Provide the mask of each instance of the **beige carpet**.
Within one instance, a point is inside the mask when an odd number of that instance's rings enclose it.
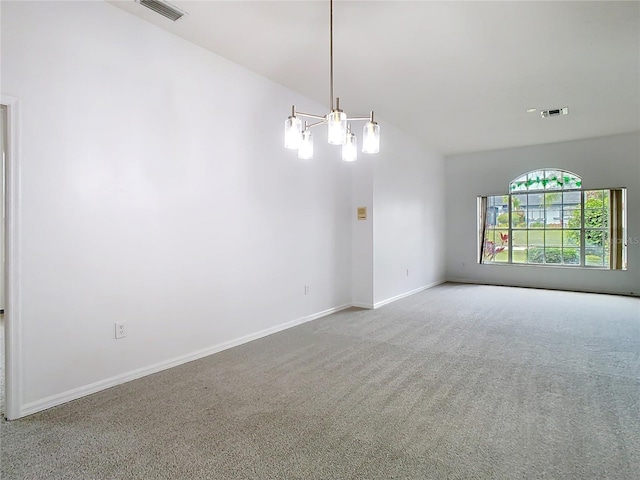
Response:
[[[5,343],[4,332],[5,328],[4,319],[4,314],[0,314],[0,418],[4,418],[5,410]],[[0,445],[1,448],[1,442]]]
[[[348,310],[191,363],[17,421],[2,423],[2,479],[577,479],[638,479],[640,470],[640,299],[612,296],[499,287],[445,284],[373,311]]]

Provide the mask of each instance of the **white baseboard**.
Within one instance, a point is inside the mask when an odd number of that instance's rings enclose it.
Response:
[[[155,373],[208,356],[219,352],[278,332],[337,312],[351,307],[350,303],[309,315],[254,333],[181,356],[144,367],[64,392],[22,405],[19,410],[19,416],[14,418],[23,417],[106,389]]]
[[[406,297],[420,292],[438,285],[442,284],[447,281],[443,279],[420,287],[416,289],[403,293],[387,299],[381,301],[374,304],[373,308],[376,309],[388,304]]]
[[[452,278],[447,278],[447,282],[464,284],[511,287],[516,288],[527,288],[549,290],[566,291],[582,293],[588,293],[625,296],[634,297],[640,297],[640,292],[631,292],[602,289],[593,289],[570,286],[565,287],[531,283],[523,284],[493,282],[474,279]]]
[[[374,305],[370,303],[359,303],[355,302],[357,303],[352,303],[351,307],[355,307],[367,309],[374,309]]]

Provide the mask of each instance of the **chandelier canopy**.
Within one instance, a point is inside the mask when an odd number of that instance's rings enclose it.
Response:
[[[357,157],[357,138],[351,130],[350,121],[366,121],[363,131],[362,153],[379,153],[380,135],[380,127],[374,120],[374,114],[373,110],[368,117],[348,117],[340,108],[340,99],[334,96],[334,88],[333,33],[333,0],[330,0],[330,112],[325,115],[318,115],[296,111],[295,105],[292,106],[291,115],[285,120],[285,148],[298,149],[298,157],[302,159],[313,159],[313,136],[310,129],[319,125],[327,125],[328,143],[342,146],[342,160],[347,161],[355,161]],[[301,117],[317,120],[310,125],[306,120],[303,124]]]

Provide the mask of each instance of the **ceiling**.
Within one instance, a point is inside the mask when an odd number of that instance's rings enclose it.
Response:
[[[640,2],[541,1],[525,2],[338,1],[334,1],[334,38],[335,92],[341,99],[341,106],[350,116],[365,115],[373,109],[380,124],[384,143],[384,123],[392,124],[443,154],[451,154],[537,144],[615,134],[640,130]],[[130,0],[109,2],[162,28],[229,59],[329,107],[329,1],[171,1],[189,14],[175,23]],[[569,106],[569,115],[543,119],[538,111]],[[291,105],[282,105],[283,120],[289,113]]]

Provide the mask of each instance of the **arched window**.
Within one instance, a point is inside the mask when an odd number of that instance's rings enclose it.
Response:
[[[509,186],[509,192],[540,190],[557,190],[580,189],[582,185],[582,181],[581,177],[571,172],[555,169],[543,169],[529,172],[513,180]]]
[[[542,168],[521,175],[509,183],[509,194],[479,197],[479,247],[478,258],[480,263],[501,264],[527,264],[608,269],[626,269],[625,221],[624,208],[626,201],[626,189],[582,189],[582,178],[574,173],[555,168]]]

